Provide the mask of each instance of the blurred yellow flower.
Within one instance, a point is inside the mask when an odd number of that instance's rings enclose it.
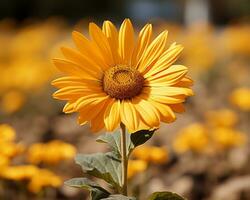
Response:
[[[0,171],[0,177],[11,180],[17,181],[24,180],[28,180],[38,172],[38,168],[36,166],[30,165],[20,165],[18,166],[8,166],[4,168]]]
[[[31,192],[36,193],[42,190],[44,186],[45,187],[54,187],[56,188],[61,186],[63,182],[62,183],[62,179],[58,176],[56,175],[52,172],[46,169],[40,169],[32,176],[28,185],[28,188]]]
[[[187,151],[191,151],[199,153],[204,151],[206,150],[209,143],[209,138],[208,136],[206,127],[203,125],[198,123],[194,123],[182,129],[178,134],[173,143],[173,147],[176,152],[179,153],[183,153]]]
[[[240,108],[241,110],[246,111],[250,111],[250,88],[243,87],[241,88],[236,89],[231,93],[230,98],[231,103]]]
[[[40,191],[43,187],[47,186],[58,187],[62,184],[61,178],[50,171],[45,169],[41,169],[34,165],[21,165],[13,166],[9,165],[10,160],[9,159],[18,154],[24,151],[24,145],[13,143],[16,135],[14,129],[10,126],[6,124],[1,124],[0,127],[0,178],[16,181],[20,181],[25,180],[29,181],[28,189],[32,192],[36,193]],[[31,158],[38,163],[42,161],[45,162],[55,163],[60,161],[60,160],[72,158],[76,152],[75,148],[71,145],[58,140],[54,140],[46,144],[38,144],[34,145],[29,149],[29,153],[38,153],[38,158],[36,154],[32,154]]]
[[[50,56],[51,48],[60,41],[64,40],[66,31],[61,29],[61,26],[55,23],[55,21],[48,20],[42,23],[35,23],[31,25],[21,27],[14,29],[13,28],[7,29],[1,29],[0,34],[0,43],[5,47],[0,50],[0,71],[1,69],[0,78],[1,82],[0,87],[0,95],[2,98],[0,101],[0,110],[6,113],[12,113],[18,110],[23,104],[27,95],[33,95],[34,92],[41,92],[44,87],[55,74],[55,70],[51,67]]]
[[[16,135],[15,131],[10,125],[4,124],[0,124],[0,143],[5,142],[11,142],[15,140]]]
[[[62,179],[58,176],[56,175],[52,172],[46,169],[42,169],[37,167],[33,165],[21,165],[17,166],[8,166],[2,167],[2,168],[0,172],[0,177],[6,179],[16,181],[21,181],[25,180],[29,181],[28,188],[30,191],[36,193],[40,191],[43,187],[49,186],[54,187],[58,187],[62,185]]]
[[[4,156],[0,155],[0,170],[1,172],[2,168],[6,168],[4,167],[8,166],[9,162],[9,158],[8,158]]]
[[[23,105],[25,101],[25,96],[22,92],[15,90],[11,90],[4,94],[1,100],[1,102],[0,106],[1,110],[5,113],[13,113],[19,110]]]
[[[168,154],[167,149],[163,147],[149,146],[142,146],[138,147],[134,150],[132,155],[136,158],[142,160],[143,160],[149,163],[159,164],[163,164],[167,162],[168,160]]]
[[[49,19],[43,22],[30,24],[31,25],[21,27],[16,33],[13,38],[10,44],[9,45],[11,48],[11,54],[15,57],[17,58],[22,57],[27,57],[27,59],[30,55],[34,55],[34,56],[47,58],[48,50],[59,40],[65,39],[64,38],[64,34],[67,29],[62,29],[61,22],[60,24],[58,20],[53,20]]]
[[[220,149],[226,149],[234,147],[240,146],[246,143],[247,138],[245,137],[247,136],[240,132],[229,128],[225,128],[221,127],[222,128],[217,128],[212,131],[211,134],[212,139],[216,146]]]
[[[250,54],[250,36],[249,38],[250,32],[250,26],[248,25],[237,25],[235,26],[230,26],[225,28],[221,35],[221,46],[225,48],[225,52],[228,52],[232,54],[239,54],[249,56]]]
[[[0,156],[8,157],[11,158],[23,152],[25,148],[22,144],[18,144],[14,143],[14,142],[16,135],[15,130],[10,126],[6,124],[1,124],[0,127]]]
[[[221,109],[219,110],[213,110],[206,112],[206,116],[207,122],[209,125],[215,126],[219,126],[232,127],[237,123],[238,119],[238,118],[237,114],[233,111],[229,109]]]
[[[71,159],[75,156],[76,152],[76,148],[72,145],[59,140],[54,140],[47,143],[38,143],[34,144],[29,147],[27,155],[28,161],[34,164],[38,164],[42,162],[44,163],[51,164],[56,164],[61,161]]]
[[[12,88],[16,88],[22,91],[27,91],[25,92],[30,93],[32,89],[33,90],[37,92],[37,89],[40,88],[46,84],[48,84],[49,79],[53,76],[53,70],[51,70],[50,65],[46,60],[40,58],[36,58],[36,57],[31,55],[31,58],[27,59],[23,58],[15,59],[9,64],[7,68],[3,68],[1,76],[1,81],[4,85],[4,89],[8,91],[12,89]],[[9,74],[13,74],[10,77]]]
[[[193,24],[188,30],[184,31],[183,32],[183,43],[185,47],[185,52],[184,50],[182,58],[183,57],[185,65],[190,66],[192,66],[190,68],[191,72],[201,72],[209,69],[214,66],[214,65],[216,61],[216,53],[215,49],[217,44],[213,34],[212,27],[202,24]]]
[[[5,156],[11,158],[24,152],[25,148],[22,144],[18,144],[10,142],[2,143],[0,141],[0,154],[1,156]]]
[[[129,160],[128,165],[128,177],[129,179],[133,177],[139,173],[145,171],[147,169],[148,165],[146,161],[142,160]]]

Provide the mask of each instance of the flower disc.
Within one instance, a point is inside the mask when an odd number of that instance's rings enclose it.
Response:
[[[105,71],[103,79],[103,88],[106,93],[112,97],[118,99],[129,99],[133,97],[138,95],[142,90],[144,82],[144,78],[143,77],[138,71],[133,68],[125,66],[121,66],[119,65],[114,67],[113,67]]]

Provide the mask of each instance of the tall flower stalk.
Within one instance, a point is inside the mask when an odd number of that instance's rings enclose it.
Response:
[[[126,127],[121,122],[120,126],[121,132],[121,151],[122,159],[121,157],[122,167],[122,194],[127,196],[127,177],[128,161],[127,147],[126,134]]]

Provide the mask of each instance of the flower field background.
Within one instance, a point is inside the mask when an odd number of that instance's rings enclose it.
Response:
[[[250,27],[249,23],[241,23],[219,27],[199,23],[186,27],[160,20],[153,22],[153,26],[157,33],[166,28],[169,32],[168,42],[176,41],[184,45],[184,50],[179,61],[189,67],[189,74],[195,82],[193,89],[195,93],[195,97],[188,99],[186,106],[186,112],[177,118],[176,122],[172,124],[163,124],[153,137],[145,146],[139,147],[135,150],[129,163],[128,175],[129,179],[129,190],[143,199],[155,190],[170,190],[178,193],[191,200],[245,200],[250,199],[250,151],[249,147],[250,99]],[[71,39],[71,30],[77,30],[83,33],[87,31],[88,21],[84,19],[72,27],[61,19],[53,18],[42,21],[18,24],[11,20],[4,20],[0,21],[0,99],[0,199],[14,199],[18,200],[33,199],[82,199],[88,195],[85,191],[75,190],[64,185],[64,181],[72,177],[78,177],[82,173],[79,167],[74,164],[73,159],[76,153],[90,153],[107,150],[105,145],[95,143],[96,134],[91,133],[88,126],[78,126],[75,115],[66,115],[61,112],[64,103],[52,99],[51,95],[55,90],[50,84],[51,80],[60,75],[51,62],[51,58],[63,56],[58,51],[60,46],[73,46]],[[142,27],[134,23],[138,30]]]

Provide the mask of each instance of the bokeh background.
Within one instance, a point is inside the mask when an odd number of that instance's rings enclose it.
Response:
[[[59,46],[73,46],[71,38],[72,29],[87,33],[88,24],[91,20],[101,25],[103,20],[108,19],[119,25],[125,17],[130,17],[137,31],[147,22],[153,23],[154,33],[157,34],[165,29],[169,30],[169,44],[175,41],[184,45],[185,49],[178,62],[187,65],[190,69],[189,75],[195,80],[194,90],[196,95],[187,101],[185,113],[177,116],[176,122],[169,124],[163,124],[151,140],[145,147],[138,148],[132,156],[129,167],[129,181],[130,193],[134,193],[142,200],[154,191],[169,190],[176,192],[191,200],[250,200],[250,159],[249,138],[250,108],[250,0],[110,0],[103,1],[94,0],[0,0],[0,169],[0,199],[6,200],[47,199],[87,199],[88,194],[84,191],[73,189],[63,185],[63,181],[73,177],[83,176],[81,169],[72,161],[75,153],[89,153],[107,150],[105,146],[94,142],[97,136],[90,132],[88,125],[81,127],[77,124],[75,115],[66,115],[62,113],[63,103],[52,99],[51,95],[55,90],[50,84],[51,80],[60,74],[51,63],[51,58],[62,57]]]

